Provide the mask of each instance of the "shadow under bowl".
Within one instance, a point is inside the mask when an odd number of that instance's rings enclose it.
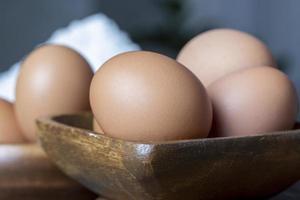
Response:
[[[40,141],[47,154],[62,171],[96,193],[108,198],[116,200],[194,200],[235,199],[239,198],[246,199],[264,197],[274,194],[284,189],[296,181],[300,179],[300,130],[296,130],[253,136],[218,138],[213,138],[160,142],[141,143],[121,140],[91,131],[92,125],[92,115],[88,113],[74,115],[68,115],[39,119],[37,122]]]

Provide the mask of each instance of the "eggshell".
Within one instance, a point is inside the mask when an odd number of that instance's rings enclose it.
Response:
[[[90,110],[89,101],[89,88],[93,73],[89,65],[83,57],[75,51],[67,47],[56,45],[44,45],[35,50],[26,58],[22,64],[16,87],[16,114],[22,130],[26,136],[31,141],[36,141],[35,124],[35,120],[39,117],[44,116],[64,114],[69,114],[81,111]]]
[[[93,130],[98,133],[102,133],[103,135],[104,132],[100,125],[98,123],[94,117],[93,120]]]
[[[177,58],[177,60],[191,70],[201,81],[206,87],[218,79],[233,72],[245,68],[267,65],[265,66],[276,66],[276,65],[270,51],[268,49],[261,41],[251,35],[240,31],[229,29],[216,29],[214,30],[208,31],[198,35],[186,44],[180,52]]]
[[[211,103],[204,88],[199,80],[186,68],[174,60],[165,56],[156,53],[143,51],[138,51],[121,54],[112,58],[103,65],[96,73],[92,81],[90,92],[91,107],[95,117],[107,135],[123,139],[139,141],[153,141],[170,140],[206,137],[210,130],[212,118],[212,112]]]
[[[217,136],[243,136],[248,135],[270,133],[276,131],[292,129],[296,120],[298,109],[298,103],[296,91],[292,83],[285,74],[274,68],[268,67],[255,67],[238,71],[220,79],[212,84],[207,89],[213,104],[214,112],[214,122],[213,129],[211,134]]]
[[[22,134],[18,124],[16,118],[14,111],[13,104],[5,100],[0,98],[0,143],[20,143],[25,142],[25,139]]]

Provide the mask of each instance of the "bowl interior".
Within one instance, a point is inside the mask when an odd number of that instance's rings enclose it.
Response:
[[[254,198],[267,196],[280,191],[300,178],[300,130],[296,130],[255,136],[224,138],[211,138],[164,142],[142,143],[120,140],[90,131],[92,124],[92,116],[88,113],[83,114],[58,116],[51,118],[41,119],[37,122],[41,144],[49,156],[64,172],[95,192],[111,199],[184,199],[219,199]]]

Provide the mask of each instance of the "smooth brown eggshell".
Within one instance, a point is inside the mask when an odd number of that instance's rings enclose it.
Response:
[[[220,79],[212,84],[207,89],[213,104],[214,112],[214,118],[213,129],[211,133],[212,136],[243,136],[248,135],[270,133],[275,131],[288,130],[293,128],[297,116],[298,108],[298,103],[296,91],[292,83],[285,74],[274,68],[268,67],[256,67],[238,71]]]
[[[218,79],[233,72],[244,68],[260,66],[276,66],[276,65],[270,51],[268,49],[260,40],[249,34],[239,31],[231,29],[216,29],[214,30],[208,31],[198,35],[188,42],[179,53],[177,60],[193,72],[201,81],[206,87]]]
[[[155,141],[170,140],[207,137],[210,129],[212,118],[212,112],[211,103],[204,88],[199,80],[186,68],[174,60],[165,56],[156,53],[144,51],[138,51],[121,54],[114,57],[105,63],[96,73],[92,81],[90,92],[90,98],[92,110],[97,121],[101,126],[106,134],[118,138],[137,141]]]
[[[0,98],[0,144],[11,143],[20,143],[25,142],[25,139],[21,132],[19,125],[18,125],[14,111],[13,104],[5,100]]]
[[[100,125],[98,123],[94,117],[93,120],[93,131],[95,131],[95,132],[104,134],[104,132]]]
[[[69,114],[81,111],[90,110],[89,99],[89,88],[93,73],[88,63],[82,56],[72,49],[58,45],[45,45],[36,49],[29,55],[27,57],[22,64],[16,87],[16,114],[22,130],[26,136],[31,141],[36,141],[35,124],[35,120],[39,117],[62,114]]]

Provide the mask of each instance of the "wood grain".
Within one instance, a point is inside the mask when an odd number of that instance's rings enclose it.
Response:
[[[300,130],[281,132],[256,136],[219,138],[197,139],[192,140],[148,143],[142,143],[120,140],[90,131],[92,127],[92,118],[90,114],[70,115],[38,120],[39,133],[41,144],[49,156],[64,172],[95,192],[113,200],[195,200],[238,199],[263,198],[281,191],[296,181],[300,179]]]
[[[51,163],[41,148],[37,145],[29,144],[31,145],[0,145],[0,199],[19,200],[54,200],[64,200],[68,199],[79,200],[95,200],[97,196],[63,174],[56,166]]]

